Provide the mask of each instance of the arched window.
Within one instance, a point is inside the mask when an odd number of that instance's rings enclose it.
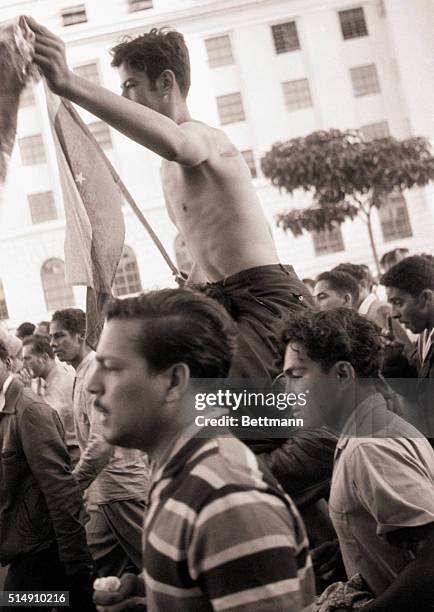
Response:
[[[53,258],[46,261],[43,265],[41,271],[41,276],[45,299],[47,309],[49,311],[67,308],[74,306],[75,302],[72,287],[66,283],[64,262],[61,259]]]
[[[119,297],[142,292],[142,287],[140,275],[135,254],[131,247],[125,245],[116,273],[115,277],[113,290],[115,295]]]
[[[189,251],[185,242],[182,236],[179,234],[175,237],[174,244],[175,256],[178,268],[182,273],[189,274],[193,266],[193,261]]]
[[[9,318],[8,310],[7,305],[6,298],[2,282],[0,278],[0,320],[5,320]]]

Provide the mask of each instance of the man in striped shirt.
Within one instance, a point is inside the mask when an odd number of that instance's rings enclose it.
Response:
[[[314,596],[313,572],[304,527],[292,502],[278,487],[273,479],[261,472],[255,457],[243,443],[232,437],[203,437],[195,427],[190,379],[219,379],[227,376],[235,346],[234,324],[219,304],[207,297],[187,289],[167,289],[124,300],[113,300],[107,311],[107,320],[97,352],[97,367],[88,386],[95,395],[95,408],[100,411],[103,434],[109,443],[146,451],[155,465],[144,537],[144,569],[142,577],[124,575],[116,592],[95,591],[95,601],[102,610],[119,611],[146,604],[149,611],[192,610],[294,611],[311,610]]]

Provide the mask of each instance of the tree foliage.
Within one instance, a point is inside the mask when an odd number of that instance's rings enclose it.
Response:
[[[297,188],[312,194],[313,206],[303,209],[293,209],[277,216],[277,224],[286,231],[290,229],[295,236],[299,236],[305,230],[323,230],[362,214],[367,222],[375,259],[377,260],[371,225],[371,212],[373,208],[382,206],[386,201],[386,196],[393,192],[425,185],[434,178],[434,159],[431,154],[429,144],[425,138],[415,137],[400,141],[392,137],[378,139],[367,142],[362,139],[359,132],[351,130],[343,131],[333,129],[328,131],[316,131],[308,136],[274,144],[270,151],[260,160],[263,173],[280,190],[292,194]]]

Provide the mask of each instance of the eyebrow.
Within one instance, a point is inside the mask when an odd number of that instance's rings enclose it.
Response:
[[[99,361],[113,360],[114,361],[122,361],[122,359],[116,356],[112,355],[96,354],[95,357],[96,360]]]

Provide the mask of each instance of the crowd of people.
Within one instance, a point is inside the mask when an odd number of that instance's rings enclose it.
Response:
[[[190,118],[186,102],[190,78],[188,52],[180,33],[160,29],[119,44],[113,51],[113,65],[120,70],[122,98],[70,73],[61,40],[29,17],[27,21],[35,36],[35,60],[53,91],[77,103],[164,158],[162,178],[169,213],[185,238],[196,265],[185,287],[147,292],[136,297],[111,300],[105,309],[106,321],[95,353],[86,342],[86,314],[77,307],[54,312],[48,326],[21,324],[15,337],[4,332],[0,338],[0,562],[8,567],[5,591],[69,591],[71,609],[110,612],[129,610],[339,611],[363,608],[368,612],[429,611],[434,604],[434,423],[430,382],[434,372],[434,259],[428,255],[408,256],[391,266],[381,278],[388,302],[378,299],[368,267],[345,262],[317,277],[310,290],[287,264],[282,266],[243,158],[223,133]],[[283,437],[239,436],[226,428],[213,435],[196,425],[194,405],[197,381],[267,380],[277,393],[308,393],[309,400],[293,408],[305,423]],[[210,414],[217,418],[226,410],[211,407]],[[408,387],[401,382],[406,378],[418,383]]]
[[[238,323],[216,299],[195,288],[165,289],[109,303],[103,333],[96,353],[85,344],[86,313],[75,308],[54,312],[47,334],[26,322],[15,331],[23,349],[13,360],[9,351],[17,339],[4,332],[0,345],[0,437],[2,444],[0,515],[0,560],[8,566],[5,590],[70,590],[72,605],[92,609],[92,580],[98,575],[120,578],[117,591],[96,590],[95,601],[104,611],[147,605],[150,610],[228,609],[267,610],[351,609],[364,598],[365,610],[430,610],[434,600],[434,455],[428,429],[422,434],[405,417],[405,405],[416,400],[399,395],[382,375],[390,346],[416,371],[421,387],[418,408],[432,428],[432,395],[427,385],[434,372],[434,259],[424,255],[405,258],[381,277],[389,299],[383,303],[372,292],[372,280],[366,267],[347,263],[317,277],[313,289],[316,307],[300,306],[280,317],[276,346],[282,347],[278,380],[287,390],[309,389],[309,404],[301,411],[307,424],[267,448],[239,440],[228,432],[220,436],[200,437],[191,417],[195,379],[225,379],[240,350]],[[398,342],[388,319],[417,335],[416,341]],[[359,575],[358,588],[347,586]]]

